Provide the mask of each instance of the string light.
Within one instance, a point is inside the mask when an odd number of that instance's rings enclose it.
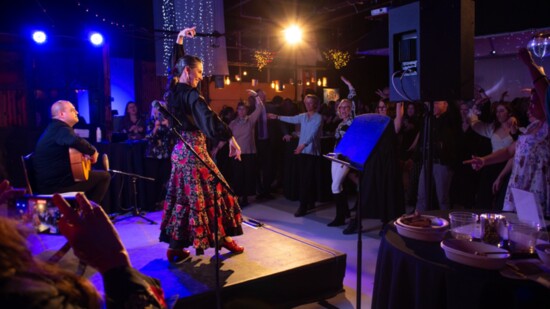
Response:
[[[111,19],[107,16],[98,11],[91,8],[89,4],[85,4],[80,1],[75,1],[76,6],[84,11],[84,13],[88,14],[105,23],[117,27],[124,28],[128,27],[125,24],[115,20]]]
[[[211,0],[196,1],[194,0],[163,0],[162,7],[162,29],[166,33],[174,33],[188,27],[196,26],[197,32],[204,33],[214,33],[214,9],[215,1]],[[213,46],[216,46],[216,38],[210,37],[196,37],[192,39],[186,38],[183,40],[193,40],[191,44],[185,44],[186,54],[195,55],[203,60],[203,66],[204,75],[209,76],[214,74],[214,51]],[[169,67],[169,61],[175,38],[174,34],[164,34],[162,39],[163,43],[163,66]]]

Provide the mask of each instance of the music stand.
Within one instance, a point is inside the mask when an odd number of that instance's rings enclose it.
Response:
[[[324,155],[327,159],[344,165],[361,173],[363,172],[365,164],[371,155],[377,144],[384,132],[391,118],[386,116],[375,114],[366,114],[355,117],[342,139],[335,148],[335,152]],[[362,261],[362,243],[361,200],[361,182],[362,176],[360,176],[358,187],[358,198],[356,216],[357,227],[358,231],[357,244],[357,288],[356,308],[361,309],[361,283]]]
[[[125,212],[121,213],[123,214],[118,214],[111,217],[112,222],[115,223],[134,217],[139,217],[145,220],[151,224],[157,224],[156,222],[146,217],[139,207],[138,204],[137,191],[137,187],[136,185],[137,179],[142,179],[150,181],[155,181],[155,179],[153,178],[142,176],[137,174],[124,172],[116,170],[109,169],[109,171],[115,174],[118,174],[126,176],[131,177],[132,185],[133,196],[132,203],[134,204],[127,209],[122,208]],[[119,216],[127,214],[131,212],[131,215],[122,218],[118,218]]]

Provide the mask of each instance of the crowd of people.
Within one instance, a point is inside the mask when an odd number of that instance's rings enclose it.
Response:
[[[241,208],[249,204],[248,196],[256,195],[257,201],[273,198],[273,191],[288,186],[287,177],[298,177],[291,184],[297,186],[299,205],[294,216],[301,217],[315,209],[319,188],[314,181],[320,177],[322,159],[321,136],[333,138],[336,148],[356,118],[370,109],[360,102],[352,83],[343,76],[342,81],[348,88],[348,97],[335,102],[322,102],[315,94],[307,93],[300,104],[277,96],[269,100],[261,89],[248,92],[248,101],[237,103],[236,108],[224,107],[218,116],[210,107],[197,88],[203,77],[203,62],[198,57],[184,54],[183,37],[195,37],[195,28],[186,28],[179,33],[174,47],[173,62],[164,100],[158,103],[180,120],[179,125],[153,107],[148,121],[141,116],[135,103],[128,101],[124,125],[130,138],[147,140],[148,146],[145,155],[153,167],[148,173],[158,179],[156,184],[158,194],[150,202],[162,201],[163,213],[159,240],[168,244],[167,257],[171,263],[181,263],[191,254],[187,248],[193,247],[197,255],[217,245],[237,254],[245,250],[232,237],[243,234]],[[327,226],[342,226],[351,215],[348,200],[349,190],[360,195],[363,217],[380,219],[384,224],[404,213],[407,206],[422,212],[435,207],[446,210],[459,208],[513,211],[521,206],[514,203],[511,187],[533,192],[543,214],[550,218],[550,157],[548,80],[541,67],[537,66],[526,49],[520,49],[519,56],[530,72],[534,86],[529,103],[522,99],[506,102],[503,97],[494,102],[482,90],[473,102],[436,101],[431,104],[407,102],[390,103],[387,91],[376,91],[381,99],[372,106],[376,114],[391,118],[381,136],[377,150],[359,175],[340,162],[331,162],[331,191],[336,208],[336,216]],[[105,280],[106,304],[112,307],[124,306],[162,308],[166,306],[159,282],[140,273],[131,267],[127,253],[106,213],[99,205],[109,186],[110,177],[107,172],[91,171],[87,180],[79,181],[71,177],[69,148],[74,148],[94,163],[98,161],[99,154],[94,146],[74,133],[73,127],[78,121],[78,112],[69,101],[59,100],[51,106],[52,120],[37,144],[32,160],[38,193],[54,193],[53,201],[63,215],[59,221],[59,228],[81,260],[97,269]],[[66,307],[98,308],[102,301],[97,291],[84,279],[35,259],[25,244],[25,231],[10,219],[0,218],[2,299],[4,304],[42,303],[47,308],[59,303]],[[0,205],[12,199],[15,191],[5,179],[0,185]],[[58,193],[80,190],[86,194],[76,194],[78,208],[72,208]],[[289,162],[282,153],[285,143],[296,144],[291,154],[293,172],[289,172]],[[427,177],[432,177],[435,191],[434,204],[427,203]],[[343,232],[347,234],[359,232],[357,221],[352,218]],[[422,163],[425,149],[430,149],[433,165],[430,170]],[[432,117],[430,139],[426,139],[424,119]]]

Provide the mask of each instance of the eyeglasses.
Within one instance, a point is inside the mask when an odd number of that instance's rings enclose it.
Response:
[[[386,109],[386,106],[378,106],[378,109]]]

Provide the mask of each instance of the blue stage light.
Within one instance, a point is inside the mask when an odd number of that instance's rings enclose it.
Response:
[[[35,42],[39,44],[45,43],[45,42],[47,38],[46,34],[42,31],[35,31],[34,33],[33,31],[32,37]]]
[[[99,33],[95,32],[90,35],[90,39],[91,43],[97,46],[102,45],[103,43],[103,36]]]

